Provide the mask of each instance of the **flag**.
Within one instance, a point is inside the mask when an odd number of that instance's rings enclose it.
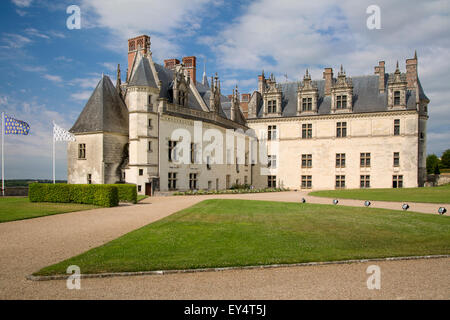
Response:
[[[13,118],[8,116],[5,113],[4,118],[5,134],[17,134],[28,135],[30,128],[29,124],[23,121],[19,120]]]
[[[75,135],[60,127],[55,123],[53,123],[53,137],[54,141],[74,141],[76,140]]]

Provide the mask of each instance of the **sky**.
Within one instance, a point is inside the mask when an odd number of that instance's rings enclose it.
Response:
[[[201,79],[205,67],[208,76],[218,73],[222,83],[222,94],[229,94],[237,84],[241,93],[252,93],[257,87],[257,77],[263,69],[266,74],[273,73],[279,82],[301,80],[307,67],[314,79],[322,79],[323,68],[330,67],[337,71],[342,64],[348,76],[373,74],[375,65],[381,60],[386,61],[386,72],[394,72],[398,60],[401,71],[405,72],[405,60],[412,57],[417,49],[419,78],[426,93],[430,100],[427,143],[427,154],[436,153],[439,157],[443,151],[450,148],[450,1],[436,0],[378,0],[342,1],[320,0],[313,1],[285,0],[226,1],[222,0],[73,0],[69,1],[33,0],[1,0],[0,6],[0,110],[31,125],[29,136],[5,136],[5,179],[22,178],[49,179],[52,175],[52,120],[67,130],[73,125],[103,73],[110,76],[115,83],[117,63],[121,65],[123,77],[127,67],[127,39],[142,34],[150,35],[153,58],[159,63],[168,58],[197,57],[197,78]],[[67,176],[66,143],[58,143],[56,150],[56,178],[65,180]],[[80,6],[81,29],[69,29],[67,8],[71,5]],[[367,21],[374,13],[366,11],[371,4],[380,8],[380,29],[368,28]]]

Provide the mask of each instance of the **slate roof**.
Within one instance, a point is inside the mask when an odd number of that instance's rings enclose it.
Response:
[[[104,75],[97,85],[95,89],[75,123],[69,131],[73,133],[110,132],[125,134],[128,134],[128,110],[123,100],[117,92],[115,87],[108,76]]]
[[[387,111],[387,90],[383,93],[379,93],[378,75],[366,75],[360,76],[352,77],[353,91],[353,113],[361,113]],[[298,82],[289,82],[287,83],[281,83],[282,95],[282,117],[296,116],[297,112],[297,96]],[[325,80],[313,80],[312,82],[318,87],[318,115],[330,114],[331,110],[331,96],[324,96],[324,90]],[[406,98],[407,100],[407,110],[416,109],[415,90],[407,90]],[[263,117],[262,100],[257,110],[257,117]],[[419,96],[427,99],[424,93],[419,80]],[[389,77],[393,77],[393,74],[386,74],[386,86]]]
[[[136,69],[129,82],[130,87],[131,86],[142,86],[157,87],[156,81],[154,78],[148,59],[141,59]]]

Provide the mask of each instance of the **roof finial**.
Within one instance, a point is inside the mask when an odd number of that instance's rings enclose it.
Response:
[[[397,59],[396,67],[396,71],[400,70],[399,69],[399,63]]]
[[[417,52],[415,49],[414,58],[416,61],[417,59]]]

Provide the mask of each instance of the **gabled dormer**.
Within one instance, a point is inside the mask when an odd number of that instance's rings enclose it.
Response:
[[[188,90],[190,83],[190,77],[182,71],[175,70],[174,74],[173,72],[174,77],[172,85],[172,91],[173,103],[181,106],[186,107],[188,102],[188,94],[189,90]]]
[[[265,80],[265,85],[263,88],[263,111],[264,117],[281,116],[282,110],[282,90],[280,86],[276,82],[275,77],[271,74],[270,78]]]
[[[331,112],[334,113],[348,112],[352,112],[353,108],[353,86],[351,78],[347,77],[343,69],[342,64],[336,80],[331,88]]]
[[[318,91],[317,85],[312,82],[311,77],[307,69],[302,83],[299,84],[297,92],[297,115],[304,114],[312,114],[317,113]]]
[[[390,76],[388,82],[388,109],[405,109],[406,107],[407,80],[405,74],[402,74],[399,69],[398,61],[397,60],[396,70],[393,75]]]

